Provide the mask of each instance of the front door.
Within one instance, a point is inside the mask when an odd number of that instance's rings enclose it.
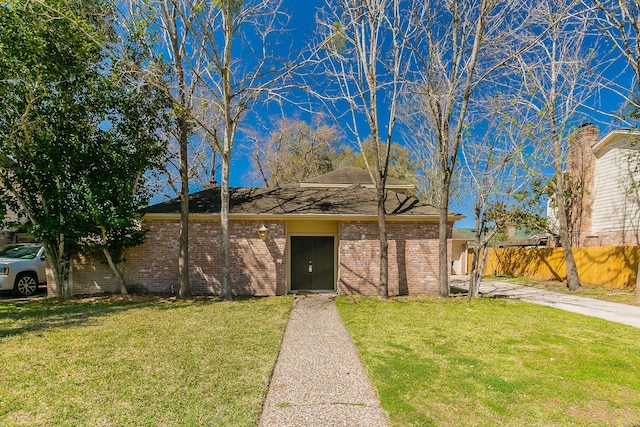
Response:
[[[291,236],[291,290],[334,290],[334,236]]]

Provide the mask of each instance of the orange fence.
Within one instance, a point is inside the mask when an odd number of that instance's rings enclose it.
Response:
[[[640,247],[585,247],[572,249],[575,258],[581,283],[588,286],[600,286],[617,289],[635,289],[637,269],[640,258]],[[565,259],[561,248],[497,248],[488,251],[484,274],[521,276],[537,280],[566,280],[566,268]]]

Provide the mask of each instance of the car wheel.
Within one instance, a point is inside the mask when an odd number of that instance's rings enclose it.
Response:
[[[30,273],[19,274],[16,280],[14,289],[19,295],[26,296],[32,295],[36,291],[38,284],[37,279],[35,275]]]

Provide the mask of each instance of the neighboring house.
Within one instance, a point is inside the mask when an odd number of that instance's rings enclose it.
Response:
[[[19,215],[9,209],[3,221],[13,225],[6,225],[0,229],[0,246],[16,243],[28,243],[35,242],[34,237],[30,234],[23,231],[27,228],[27,221],[23,218],[19,218]]]
[[[451,263],[452,265],[451,274],[456,275],[464,275],[469,274],[469,242],[474,242],[474,233],[473,229],[460,229],[454,228],[452,235],[452,248]]]
[[[640,165],[640,130],[616,129],[599,138],[599,128],[588,123],[577,130],[569,142],[567,165],[567,174],[571,177],[575,191],[569,203],[570,232],[572,244],[576,246],[640,246],[640,173],[638,169]],[[549,218],[555,217],[551,211]]]
[[[326,291],[347,294],[376,294],[379,277],[379,249],[376,196],[367,171],[349,167],[297,185],[278,188],[231,188],[230,219],[230,285],[234,294],[264,295],[279,295],[301,291]],[[430,293],[438,291],[438,209],[400,192],[388,191],[386,203],[389,250],[389,293],[393,295]],[[146,208],[144,223],[149,232],[145,243],[126,252],[125,280],[136,289],[152,292],[177,292],[178,276],[178,242],[180,223],[180,204],[177,199]],[[216,294],[220,292],[220,188],[215,187],[190,195],[190,284],[193,294]],[[74,273],[75,293],[116,292],[117,286],[107,265],[86,261],[77,264]],[[406,183],[390,180],[389,185],[405,192],[410,189]],[[450,234],[454,222],[463,216],[451,213],[449,217]],[[452,243],[449,239],[448,252],[451,257]]]
[[[469,274],[471,270],[473,258],[475,255],[475,230],[471,228],[454,228],[453,233],[453,241],[452,270],[453,274]],[[546,234],[542,235],[531,234],[531,230],[519,229],[510,226],[506,231],[506,240],[499,240],[496,236],[487,249],[496,248],[517,247],[521,248],[540,247],[546,247],[550,236]],[[464,241],[464,250],[461,254],[459,261],[456,257],[456,240],[462,245]]]
[[[501,248],[515,247],[524,248],[531,248],[548,247],[550,235],[533,235],[528,238],[522,239],[514,239],[496,243],[494,247]]]

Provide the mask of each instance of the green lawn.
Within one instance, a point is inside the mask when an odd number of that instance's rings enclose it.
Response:
[[[286,297],[242,299],[232,303],[198,300],[190,302],[164,301],[158,298],[100,299],[82,302],[59,303],[55,300],[0,304],[0,360],[3,365],[0,381],[0,426],[160,426],[253,425],[259,416],[271,373],[276,360],[293,299]]]
[[[477,299],[471,302],[464,298],[446,300],[409,298],[398,298],[390,302],[343,297],[336,299],[339,311],[356,345],[393,425],[492,426],[497,425],[520,426],[610,425],[629,426],[640,425],[640,329],[536,305],[509,300]]]

